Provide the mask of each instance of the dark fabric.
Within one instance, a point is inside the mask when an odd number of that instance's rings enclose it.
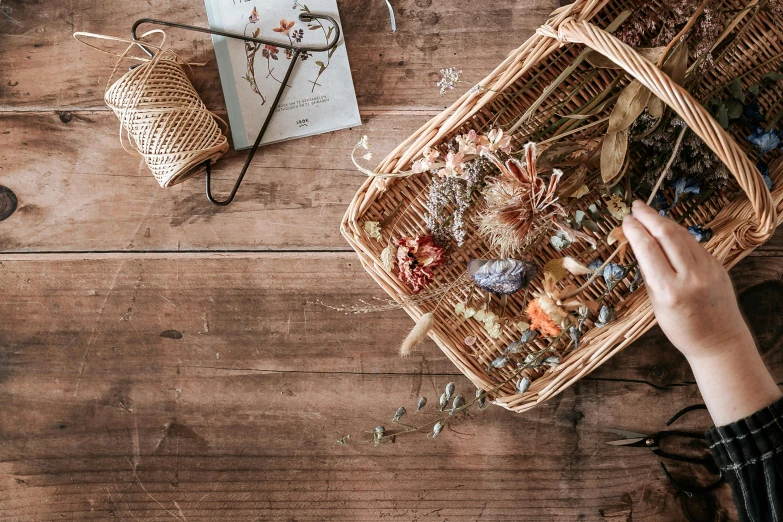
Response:
[[[708,442],[715,460],[730,485],[741,520],[751,522],[783,521],[783,398],[750,416],[728,425],[712,428],[706,433]]]

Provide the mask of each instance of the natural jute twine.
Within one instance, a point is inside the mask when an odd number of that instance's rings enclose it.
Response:
[[[108,36],[79,32],[73,34],[75,38],[86,45],[120,57],[107,83],[104,99],[120,121],[120,143],[128,151],[123,135],[127,136],[130,147],[140,154],[160,185],[165,188],[182,182],[195,172],[196,168],[207,160],[215,161],[225,153],[229,147],[227,139],[216,122],[217,117],[208,110],[196,92],[183,67],[184,62],[173,52],[162,48],[166,34],[159,29],[143,34],[142,39],[155,32],[163,35],[159,46],[144,43],[145,47],[157,50],[152,58],[141,58],[129,54],[131,50],[137,47],[137,42]],[[124,42],[130,44],[122,54],[115,54],[79,40],[80,36]],[[126,58],[142,62],[124,74],[114,84],[109,85],[119,66]]]

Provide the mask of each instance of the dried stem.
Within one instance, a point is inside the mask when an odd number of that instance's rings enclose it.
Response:
[[[678,152],[685,133],[689,129],[685,125],[680,132],[674,145],[672,153],[667,163],[661,173],[647,201],[647,205],[651,204],[665,177],[672,165]]]

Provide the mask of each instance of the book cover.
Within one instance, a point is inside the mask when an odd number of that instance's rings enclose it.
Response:
[[[346,49],[341,35],[337,47],[330,52],[301,53],[261,143],[266,144],[333,131],[361,124]],[[292,52],[283,48],[212,35],[235,150],[249,148],[254,142],[268,113],[292,58]],[[303,22],[298,19],[300,13],[307,12],[329,15],[340,23],[336,0],[205,0],[208,19],[211,28],[292,45],[325,45],[332,38],[332,30],[326,20]]]

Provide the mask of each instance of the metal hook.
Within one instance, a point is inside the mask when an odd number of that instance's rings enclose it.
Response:
[[[333,39],[323,46],[298,46],[217,30],[181,24],[157,19],[143,18],[136,21],[131,28],[131,36],[133,40],[138,42],[137,29],[142,24],[148,24],[164,26],[193,31],[267,45],[271,45],[284,49],[292,51],[292,58],[279,88],[263,124],[232,190],[226,200],[216,200],[211,191],[211,161],[207,160],[204,164],[206,172],[206,180],[205,187],[207,199],[212,203],[219,206],[226,206],[233,200],[268,127],[277,106],[280,100],[301,52],[328,52],[335,48],[339,41],[341,32],[337,21],[332,17],[327,15],[314,13],[300,13],[298,19],[303,22],[311,22],[317,19],[326,20],[332,25],[334,34]],[[147,54],[152,57],[154,53],[148,48],[139,42],[137,45]]]

